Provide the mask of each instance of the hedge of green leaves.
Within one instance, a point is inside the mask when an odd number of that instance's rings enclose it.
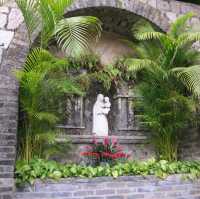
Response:
[[[182,176],[192,179],[198,178],[200,175],[200,161],[188,161],[168,162],[164,160],[156,161],[153,158],[145,162],[137,162],[135,161],[122,164],[118,164],[114,166],[107,165],[103,166],[94,167],[88,166],[84,166],[73,164],[68,164],[64,165],[53,161],[49,161],[40,159],[31,160],[30,163],[21,162],[17,162],[15,175],[17,184],[21,184],[28,183],[33,184],[36,179],[41,179],[43,180],[48,179],[52,179],[59,180],[60,178],[77,177],[86,178],[90,178],[104,176],[111,176],[115,178],[119,176],[123,176],[144,175],[142,176],[150,175],[154,175],[160,178],[165,178],[171,174],[186,174]]]

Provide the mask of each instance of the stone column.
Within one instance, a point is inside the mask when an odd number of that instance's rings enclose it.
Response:
[[[12,69],[21,67],[22,64],[27,53],[27,46],[26,35],[24,29],[17,33],[16,31],[22,22],[23,20],[22,16],[20,12],[15,3],[11,1],[0,8],[0,199],[8,199],[12,198],[14,187],[14,170],[16,151],[16,140],[18,109],[18,85],[12,73]]]

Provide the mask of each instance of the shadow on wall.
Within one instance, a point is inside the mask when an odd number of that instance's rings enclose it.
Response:
[[[101,64],[104,65],[113,64],[120,58],[126,56],[133,56],[133,51],[123,40],[127,39],[126,38],[114,33],[107,32],[103,32],[101,38],[97,44],[95,44],[91,43],[91,47],[92,53],[97,54],[100,59]],[[61,51],[55,46],[51,46],[50,49],[53,54],[59,57],[65,57],[65,54]]]

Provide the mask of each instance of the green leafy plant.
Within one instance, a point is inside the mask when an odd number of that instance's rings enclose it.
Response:
[[[181,132],[190,124],[192,120],[195,121],[196,100],[200,95],[200,55],[198,51],[193,48],[193,44],[200,39],[200,32],[194,32],[188,26],[188,20],[193,17],[193,13],[189,13],[179,18],[171,25],[170,29],[167,33],[157,32],[148,22],[140,22],[133,27],[133,33],[138,42],[137,44],[130,44],[133,46],[136,53],[136,58],[129,58],[125,60],[124,64],[126,68],[127,78],[135,78],[138,83],[136,90],[142,98],[137,105],[144,110],[142,117],[143,121],[150,129],[152,133],[152,139],[158,154],[162,159],[171,160],[176,160]]]
[[[55,57],[45,50],[40,48],[34,48],[28,56],[25,63],[23,70],[19,70],[15,71],[15,74],[20,83],[20,93],[21,119],[19,129],[19,157],[27,161],[31,160],[34,156],[39,157],[43,157],[46,148],[52,148],[52,150],[59,149],[59,147],[55,147],[56,130],[55,127],[56,123],[59,121],[58,106],[58,102],[63,96],[72,95],[84,95],[80,87],[78,82],[70,75],[68,71],[70,67],[68,61],[64,59],[59,59]]]
[[[92,167],[93,166],[83,166],[74,164],[70,164],[64,165],[65,164],[60,164],[54,161],[50,161],[39,159],[32,159],[28,164],[23,161],[18,161],[16,165],[16,169],[15,174],[17,184],[20,185],[26,183],[33,184],[36,179],[40,179],[44,180],[47,179],[51,179],[58,180],[62,178],[69,178],[74,177],[89,178],[105,176],[111,176],[116,179],[119,176],[141,175],[143,176],[150,175],[154,175],[160,178],[164,179],[169,175],[178,174],[182,174],[183,178],[195,179],[200,177],[200,161],[187,161],[169,162],[165,160],[155,161],[155,159],[151,159],[147,161],[141,162],[136,162],[138,161],[123,163],[119,163],[113,166],[109,165]]]
[[[104,137],[103,141],[101,142],[97,142],[99,141],[95,138],[97,137],[93,137],[93,140],[91,145],[86,146],[86,151],[81,152],[81,156],[87,158],[87,162],[89,165],[98,166],[96,165],[107,164],[115,164],[118,162],[123,162],[127,161],[130,156],[131,155],[124,152],[123,151],[123,147],[118,144],[118,140],[114,137],[110,138],[111,137]]]
[[[100,37],[101,29],[101,24],[100,20],[95,17],[91,16],[81,16],[68,18],[64,18],[65,11],[72,5],[73,1],[74,0],[17,0],[18,7],[19,7],[24,17],[24,21],[25,21],[28,32],[30,43],[33,36],[38,27],[41,29],[40,40],[40,44],[42,48],[46,48],[49,42],[53,38],[55,38],[58,44],[64,52],[68,55],[77,57],[85,53],[89,48],[89,41],[96,41]]]

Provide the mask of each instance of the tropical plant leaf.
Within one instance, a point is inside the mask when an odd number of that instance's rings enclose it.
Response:
[[[186,67],[172,68],[170,72],[178,78],[188,89],[191,92],[198,97],[200,96],[200,65],[196,65],[194,66]]]
[[[34,48],[29,54],[27,57],[24,67],[24,71],[28,72],[37,68],[38,66],[38,70],[41,70],[41,62],[47,62],[53,59],[53,57],[47,50],[40,48]],[[48,64],[44,67],[47,68]]]
[[[194,43],[200,39],[200,33],[192,29],[187,29],[188,21],[194,14],[189,13],[176,20],[168,33],[157,32],[148,24],[144,26],[139,26],[134,29],[134,35],[139,41],[139,47],[136,51],[138,59],[126,59],[123,65],[127,66],[127,74],[136,78],[135,73],[142,71],[137,77],[138,84],[137,87],[141,98],[140,103],[136,103],[136,107],[143,112],[142,121],[149,129],[152,133],[152,141],[158,154],[158,158],[163,158],[169,160],[177,160],[178,142],[180,133],[188,124],[193,125],[192,121],[197,121],[195,105],[197,105],[196,98],[190,96],[200,97],[200,64],[199,53],[193,46]],[[151,45],[153,40],[157,45]],[[155,51],[155,46],[160,49]]]
[[[181,34],[186,31],[186,28],[188,20],[192,18],[194,15],[194,13],[190,12],[180,17],[172,24],[170,28],[169,35],[170,35],[174,38],[176,38]]]
[[[51,124],[55,124],[58,120],[58,117],[55,116],[55,114],[47,112],[35,112],[37,113],[31,112],[30,114],[36,119],[40,121],[45,121]]]
[[[177,40],[178,45],[179,47],[183,47],[183,46],[188,44],[189,43],[193,43],[197,41],[200,41],[200,32],[192,32],[188,33],[184,33],[179,36]]]
[[[55,17],[55,21],[57,21],[57,22],[61,19],[63,18],[63,14],[65,13],[65,9],[71,5],[74,1],[75,0],[56,0],[50,1],[52,0],[47,0],[53,12]]]
[[[130,58],[126,59],[124,63],[130,73],[131,72],[136,73],[140,71],[145,70],[145,69],[151,71],[152,69],[153,71],[155,67],[158,67],[156,63],[154,61],[146,59],[139,59]]]
[[[136,39],[139,40],[143,40],[160,39],[164,37],[165,39],[166,35],[164,33],[158,32],[155,31],[151,24],[145,21],[140,21],[134,25],[132,29],[133,34]]]
[[[76,82],[74,82],[72,78],[66,79],[67,78],[63,79],[53,79],[49,80],[49,84],[53,87],[56,88],[57,91],[68,94],[73,95],[71,94],[78,95],[84,95],[83,91],[81,90]]]
[[[16,0],[16,2],[21,11],[24,18],[25,23],[28,31],[29,36],[29,40],[31,41],[31,37],[33,33],[37,28],[41,22],[40,17],[38,10],[39,6],[39,0]]]
[[[83,16],[78,17],[73,17],[64,19],[59,22],[56,27],[55,33],[57,41],[59,45],[62,49],[65,52],[69,55],[73,57],[74,56],[79,56],[86,53],[87,52],[84,52],[89,50],[89,42],[96,40],[100,37],[101,29],[101,24],[100,20],[95,17],[89,16]]]

